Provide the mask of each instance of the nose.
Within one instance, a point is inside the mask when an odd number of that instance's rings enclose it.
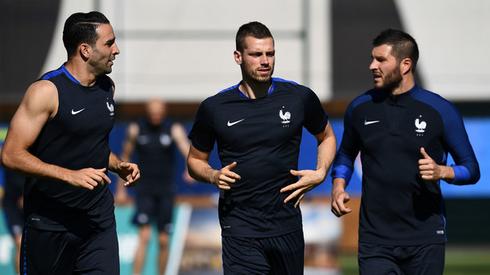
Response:
[[[114,48],[113,53],[114,55],[118,55],[120,52],[118,45],[115,43],[114,44]]]
[[[378,62],[374,59],[373,59],[370,64],[369,67],[369,68],[371,71],[377,69],[378,65]]]
[[[266,54],[262,54],[264,55],[261,55],[260,59],[260,63],[263,65],[268,65],[269,63],[269,58]]]

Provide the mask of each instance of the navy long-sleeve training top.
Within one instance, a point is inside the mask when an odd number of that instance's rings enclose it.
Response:
[[[480,176],[479,167],[473,150],[470,144],[461,116],[453,105],[438,95],[416,86],[406,93],[395,96],[381,90],[371,90],[356,98],[349,106],[345,114],[343,138],[335,161],[332,174],[333,178],[344,178],[348,183],[353,171],[353,162],[360,151],[362,167],[362,192],[360,216],[359,241],[363,242],[390,245],[415,245],[429,243],[442,243],[446,241],[446,225],[444,205],[439,182],[424,181],[419,174],[418,162],[422,157],[419,148],[424,147],[426,151],[438,164],[446,165],[448,152],[456,162],[453,166],[455,177],[451,184],[472,184],[477,182]]]

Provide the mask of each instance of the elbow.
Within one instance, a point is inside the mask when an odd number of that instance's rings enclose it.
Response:
[[[466,184],[475,184],[479,181],[480,177],[480,171],[479,166],[476,162],[475,164],[468,167],[468,169],[470,172],[470,178],[467,182]]]
[[[7,150],[4,148],[1,153],[1,163],[4,167],[9,169],[11,170],[15,170],[16,168],[14,154],[12,154]]]
[[[193,179],[198,180],[197,176],[194,169],[193,168],[193,162],[191,158],[189,156],[187,159],[187,169],[189,174]]]
[[[480,179],[480,170],[478,166],[474,169],[476,170],[472,173],[472,179],[470,184],[476,184]]]
[[[451,183],[458,185],[470,185],[475,184],[479,181],[480,177],[480,170],[478,164],[473,164],[475,165],[467,165],[455,166],[453,167],[455,174],[455,180]]]

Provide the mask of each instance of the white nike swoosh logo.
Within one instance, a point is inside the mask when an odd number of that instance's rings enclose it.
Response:
[[[241,122],[245,120],[246,119],[242,119],[232,122],[228,121],[227,123],[227,126],[230,127]]]
[[[365,119],[364,124],[364,125],[368,125],[373,124],[380,122],[379,120],[367,121]]]
[[[85,108],[75,111],[72,109],[71,112],[72,115],[75,115],[85,110]]]

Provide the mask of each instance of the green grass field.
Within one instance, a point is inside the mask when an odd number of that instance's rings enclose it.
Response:
[[[450,247],[452,246],[446,248],[446,256],[445,275],[490,275],[490,246],[486,247],[480,247],[476,248],[472,247]],[[358,274],[357,257],[355,254],[344,254],[340,256],[341,267],[342,266],[343,275],[351,275]]]

